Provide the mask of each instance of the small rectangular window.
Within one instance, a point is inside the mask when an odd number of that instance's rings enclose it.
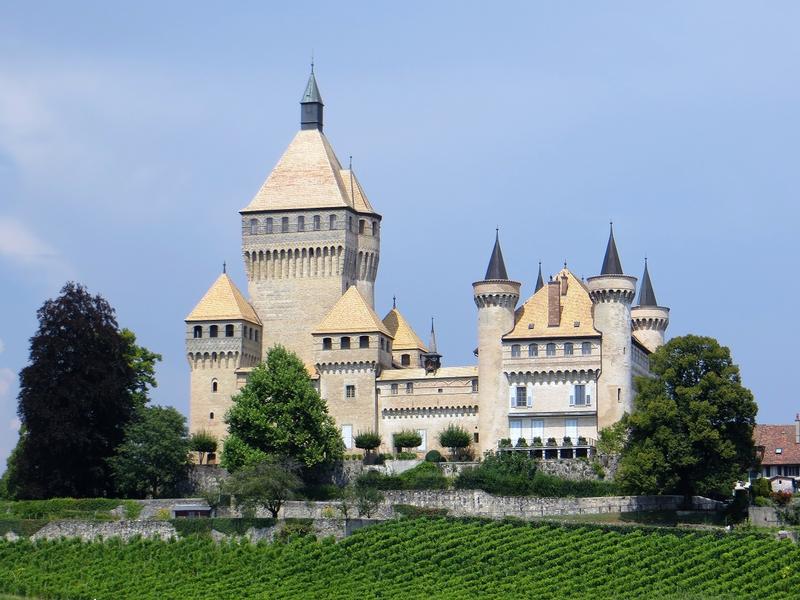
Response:
[[[343,349],[350,349],[350,337],[341,337],[340,340],[340,348]]]
[[[524,386],[516,386],[516,398],[515,407],[527,407],[527,388]]]
[[[569,342],[568,342],[564,344],[564,355],[567,356],[572,356],[573,354],[573,344]]]
[[[586,388],[585,384],[577,384],[574,386],[574,390],[573,399],[574,399],[573,404],[577,406],[586,406]]]
[[[267,218],[266,221],[266,233],[270,234],[273,233],[273,219],[271,218]]]
[[[330,338],[323,338],[323,350],[331,350],[332,348],[332,339]]]
[[[359,348],[368,348],[370,347],[369,340],[369,336],[360,336],[359,339]]]
[[[289,231],[289,218],[287,217],[282,217],[281,220],[281,231],[285,233]]]
[[[365,220],[361,219],[359,221],[359,234],[363,234],[365,231]]]
[[[414,386],[413,382],[407,382],[406,385],[405,393],[408,394],[413,394],[414,390]]]
[[[591,355],[591,343],[589,342],[583,342],[582,345],[582,355]]]
[[[391,383],[391,394],[394,395],[398,395],[398,393],[399,387],[397,383],[393,383],[392,385]]]
[[[297,221],[297,230],[300,231],[304,231],[305,229],[305,221],[304,216],[298,216]]]
[[[225,336],[228,337],[233,337],[234,335],[234,325],[232,324],[227,324],[225,327]]]
[[[314,230],[320,230],[321,226],[321,220],[319,215],[315,215],[313,218],[313,226]]]
[[[356,393],[356,389],[355,385],[346,385],[346,398],[355,398]]]
[[[537,357],[538,355],[538,344],[533,343],[528,346],[528,356],[531,357]]]
[[[546,354],[549,358],[556,355],[556,345],[553,343],[548,343],[546,347]]]
[[[472,393],[477,393],[479,389],[478,386],[478,381],[477,379],[473,379],[471,385],[471,386]]]
[[[520,346],[519,344],[515,344],[511,346],[511,356],[514,357],[519,357],[520,355]]]
[[[336,227],[336,216],[334,215],[330,215],[329,218],[329,229],[333,231]]]

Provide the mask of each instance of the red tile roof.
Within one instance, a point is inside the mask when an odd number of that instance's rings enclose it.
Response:
[[[795,424],[789,425],[755,425],[754,440],[756,446],[764,448],[761,464],[766,466],[771,465],[800,465],[800,444],[796,443],[796,433]],[[782,449],[780,453],[775,453],[778,448]]]

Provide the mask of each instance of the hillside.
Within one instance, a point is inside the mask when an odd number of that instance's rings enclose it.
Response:
[[[433,519],[402,519],[363,529],[340,543],[302,538],[283,544],[216,544],[209,539],[193,538],[175,542],[140,541],[128,544],[115,541],[88,544],[75,541],[0,543],[0,592],[46,598],[137,600],[255,598],[518,598],[688,598],[795,597],[800,585],[800,550],[797,545],[751,534],[718,534],[642,529],[621,530],[597,526],[570,526]]]

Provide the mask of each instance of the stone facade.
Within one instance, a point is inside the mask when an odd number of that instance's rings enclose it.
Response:
[[[612,231],[600,275],[582,281],[565,266],[545,282],[540,268],[534,294],[520,303],[520,283],[508,278],[498,236],[485,278],[473,284],[477,331],[477,365],[441,367],[433,333],[427,348],[394,306],[382,321],[374,318],[374,291],[381,251],[381,221],[351,168],[343,168],[322,130],[322,121],[304,124],[249,205],[241,211],[242,253],[250,300],[244,300],[238,289],[230,292],[228,317],[212,319],[197,308],[187,321],[186,341],[191,373],[190,429],[208,429],[221,438],[226,434],[222,418],[232,396],[245,383],[250,369],[277,343],[299,354],[336,422],[348,451],[355,451],[352,441],[359,431],[378,431],[383,437],[382,452],[392,451],[392,435],[402,429],[417,430],[423,438],[419,453],[439,448],[438,433],[453,423],[471,432],[477,454],[497,448],[500,439],[553,439],[567,447],[582,438],[592,447],[601,429],[614,423],[633,408],[634,376],[649,374],[648,355],[664,343],[670,309],[658,306],[646,266],[636,306],[637,278],[623,273]],[[236,328],[232,339],[195,337],[194,328],[232,325]],[[362,319],[349,320],[350,308],[360,306]],[[366,347],[355,342],[369,337]]]

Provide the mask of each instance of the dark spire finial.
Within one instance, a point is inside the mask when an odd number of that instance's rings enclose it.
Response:
[[[496,230],[496,238],[494,246],[487,269],[485,277],[485,280],[508,280],[508,277],[499,241],[499,226]]]
[[[322,131],[323,127],[323,108],[324,104],[316,81],[314,70],[313,56],[312,54],[311,72],[303,95],[300,102],[301,106],[301,129],[316,129]]]
[[[437,353],[437,345],[434,324],[434,319],[435,318],[431,317],[431,328],[430,335],[429,348],[428,349],[429,353]]]
[[[539,261],[538,266],[538,275],[535,287],[534,293],[538,292],[544,285],[544,283],[542,273],[542,265],[541,261]]]
[[[647,258],[645,256],[645,266],[640,289],[638,303],[639,306],[658,306],[658,304],[654,292],[648,268]]]
[[[615,242],[613,230],[613,220],[610,224],[610,233],[606,251],[601,270],[601,275],[624,275],[623,270]]]
[[[396,309],[396,295],[393,295],[393,309]]]
[[[226,263],[227,262],[223,261],[223,274],[226,274]]]

